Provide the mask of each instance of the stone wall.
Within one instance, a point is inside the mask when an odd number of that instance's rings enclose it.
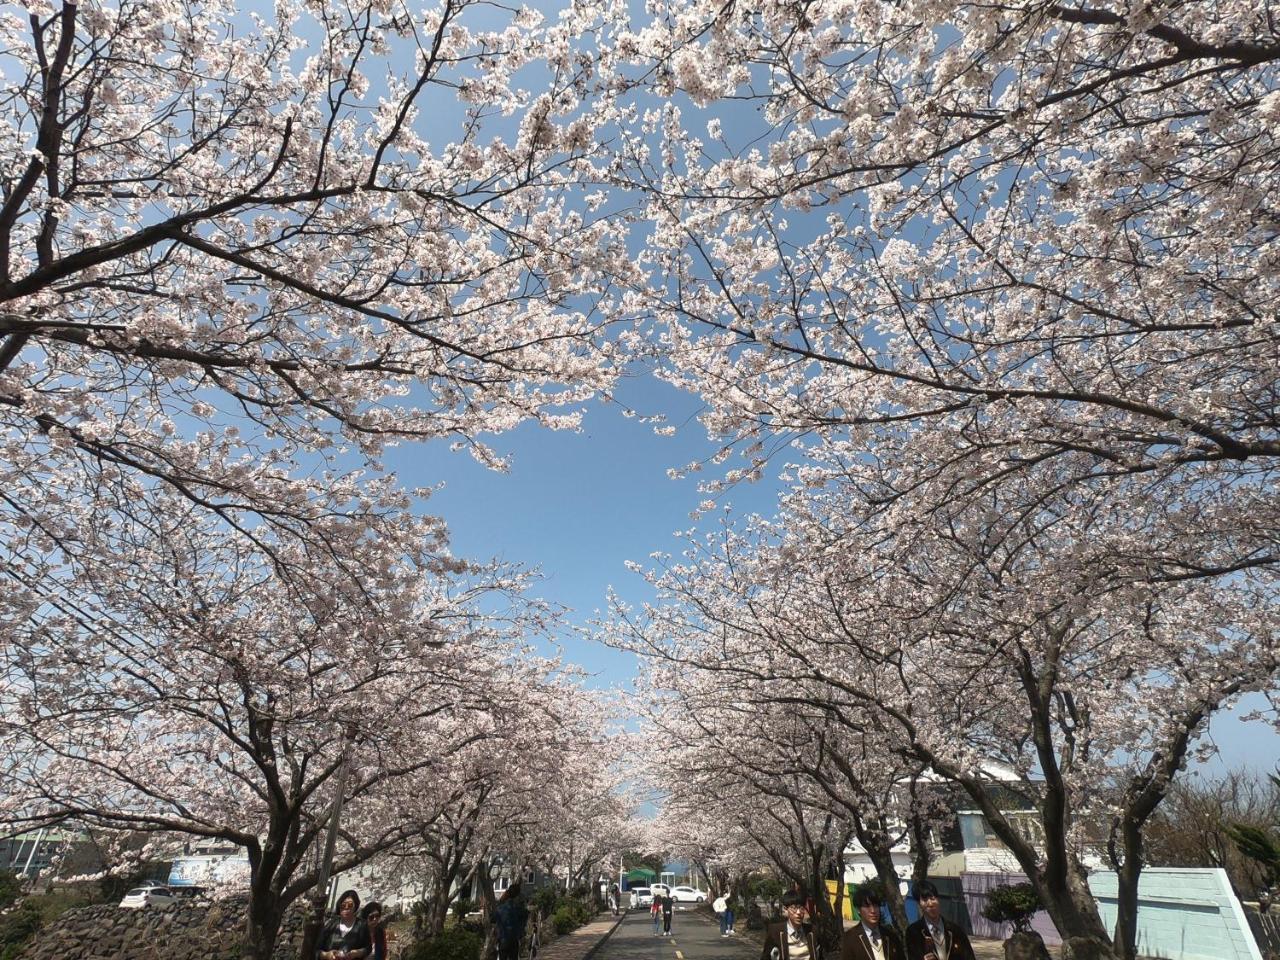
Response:
[[[68,911],[34,936],[20,955],[20,960],[240,960],[245,918],[245,902],[232,900],[210,904],[186,903],[166,908],[131,910],[111,905],[97,905]],[[302,910],[292,910],[286,915],[275,954],[276,960],[296,960],[297,945],[301,938]]]

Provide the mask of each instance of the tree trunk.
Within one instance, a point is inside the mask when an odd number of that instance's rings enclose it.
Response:
[[[1111,939],[1097,912],[1096,902],[1088,888],[1086,871],[1077,865],[1075,869],[1066,870],[1063,878],[1050,878],[1042,875],[1031,880],[1037,887],[1048,912],[1063,939],[1062,950],[1063,960],[1113,960],[1114,956]]]
[[[247,960],[271,960],[279,933],[283,913],[277,897],[251,895],[248,909],[242,955]]]
[[[917,883],[926,880],[932,860],[932,855],[929,846],[929,821],[925,818],[913,812],[909,818],[909,827],[911,839],[912,873],[912,880]]]
[[[480,955],[481,960],[494,960],[497,954],[496,929],[494,921],[497,903],[493,888],[492,863],[483,859],[476,867],[476,873],[486,929]]]
[[[848,845],[847,838],[840,846],[835,858],[835,871],[837,878],[837,890],[833,908],[834,915],[843,934],[844,907],[848,892],[845,877],[846,864],[844,853]]]
[[[881,826],[869,827],[858,817],[853,823],[859,841],[875,869],[884,889],[885,903],[889,908],[900,937],[904,936],[908,925],[904,902],[899,885],[899,880],[892,855],[891,839]]]
[[[1134,960],[1136,955],[1138,888],[1143,862],[1143,840],[1141,826],[1130,816],[1124,816],[1121,826],[1123,860],[1115,865],[1117,872],[1117,919],[1112,942],[1114,951],[1118,960]]]
[[[433,880],[425,912],[425,935],[431,938],[438,937],[443,931],[448,912],[450,899],[449,895],[453,877],[446,879],[437,875]]]
[[[838,946],[842,930],[842,920],[833,910],[831,902],[827,894],[825,865],[827,859],[824,846],[810,847],[809,864],[809,886],[815,907],[815,915],[813,919],[816,939],[829,951]]]

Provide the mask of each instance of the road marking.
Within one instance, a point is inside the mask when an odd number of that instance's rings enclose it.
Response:
[[[679,949],[676,949],[675,954],[676,960],[684,960],[684,957],[682,953]]]

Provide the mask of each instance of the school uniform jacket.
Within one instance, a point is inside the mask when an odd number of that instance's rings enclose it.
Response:
[[[858,923],[843,934],[841,942],[841,960],[878,960],[868,940],[866,929],[862,923]],[[884,960],[904,960],[903,948],[895,930],[891,927],[881,925],[879,929],[883,950]]]
[[[961,929],[953,924],[940,919],[946,945],[945,954],[946,960],[975,960],[974,952],[966,933]],[[922,917],[908,926],[906,937],[906,960],[923,960],[926,952],[925,944],[926,920]],[[943,952],[938,952],[939,960],[944,956]]]
[[[765,931],[761,956],[760,960],[789,960],[787,922],[784,920],[779,922],[768,924]],[[823,960],[812,927],[807,926],[802,928],[807,938],[811,960]]]

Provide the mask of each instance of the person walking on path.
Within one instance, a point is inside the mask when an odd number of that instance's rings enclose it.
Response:
[[[722,894],[711,904],[713,911],[719,919],[720,927],[720,937],[727,937],[727,921],[728,901],[726,895]]]
[[[520,898],[521,887],[519,881],[510,885],[504,893],[496,908],[494,918],[495,931],[498,949],[498,960],[518,960],[520,947],[528,921],[528,909]]]
[[[793,891],[783,897],[784,920],[766,926],[760,960],[822,960],[822,953],[810,924],[804,893]]]
[[[661,896],[656,894],[652,898],[650,908],[653,926],[653,933],[656,937],[660,932],[660,928],[662,913]]]
[[[662,906],[663,936],[671,936],[671,926],[674,909],[674,898],[668,893],[662,897]]]
[[[915,897],[921,908],[921,917],[908,926],[906,934],[906,950],[907,960],[975,960],[973,948],[965,932],[954,924],[948,924],[942,919],[940,898],[936,886],[925,879],[915,885]]]
[[[871,889],[864,889],[857,894],[855,901],[861,921],[843,934],[841,942],[841,960],[904,960],[903,949],[894,931],[882,927],[880,923],[882,906],[880,895]]]

